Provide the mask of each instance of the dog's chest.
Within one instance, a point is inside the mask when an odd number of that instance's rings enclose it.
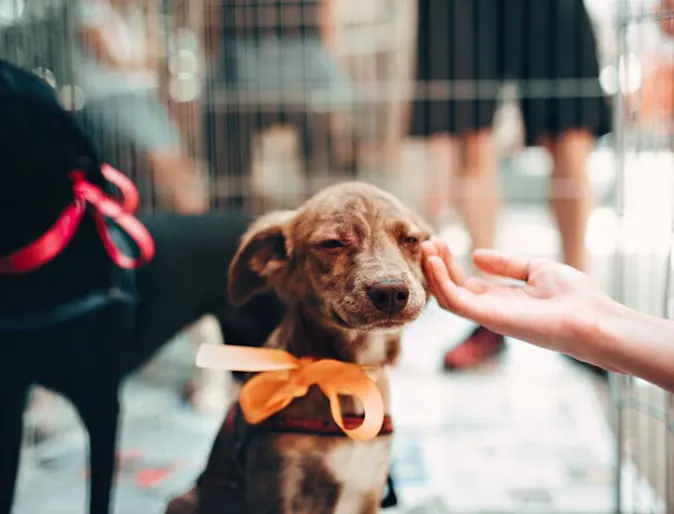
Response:
[[[286,465],[283,474],[282,487],[286,505],[286,512],[313,514],[320,512],[324,514],[355,514],[368,511],[366,505],[378,505],[388,470],[391,440],[391,436],[381,436],[369,441],[354,441],[343,438],[330,438],[287,435],[282,437],[284,450],[282,454]]]
[[[340,485],[340,492],[334,514],[350,514],[361,512],[363,501],[374,494],[378,495],[383,487],[388,469],[389,464],[391,437],[380,437],[372,441],[363,442],[351,441],[347,444],[339,445],[328,452],[325,458],[326,467]]]

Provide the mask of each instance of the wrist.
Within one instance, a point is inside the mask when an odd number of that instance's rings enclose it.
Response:
[[[639,377],[671,390],[671,380],[670,373],[672,357],[672,328],[671,321],[632,309],[617,302],[613,302],[611,306],[598,321],[597,328],[594,338],[597,345],[601,347],[606,359],[617,369],[621,372]]]
[[[579,354],[574,356],[603,368],[613,371],[623,372],[623,365],[625,350],[624,341],[616,332],[616,327],[624,324],[636,312],[605,295],[596,299],[591,308],[586,311],[584,315],[580,315],[576,312],[571,323],[572,328],[571,333],[576,345],[579,349]]]

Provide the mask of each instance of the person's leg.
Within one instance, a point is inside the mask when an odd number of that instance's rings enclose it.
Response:
[[[456,200],[463,220],[471,238],[472,249],[493,247],[500,205],[500,189],[497,158],[491,128],[467,134],[462,141],[463,157],[458,171],[459,187],[456,193]],[[469,368],[501,352],[504,348],[504,337],[479,326],[460,344],[446,353],[444,359],[444,367],[448,370],[456,370]]]
[[[434,225],[438,223],[438,215],[444,203],[448,197],[446,193],[450,176],[456,174],[461,164],[460,155],[460,141],[445,132],[430,136],[427,142],[428,153],[430,160],[426,165],[430,178],[426,183],[426,202],[423,215]]]
[[[177,212],[188,214],[202,213],[208,210],[207,176],[195,160],[190,158],[184,150],[179,129],[173,121],[166,106],[162,104],[153,91],[128,96],[116,105],[118,111],[115,115],[117,123],[117,130],[147,159],[158,196]]]
[[[559,229],[561,240],[563,262],[582,271],[586,271],[586,254],[585,235],[587,222],[592,206],[592,196],[585,168],[587,159],[595,143],[594,135],[587,129],[571,129],[564,132],[554,139],[547,139],[543,141],[544,146],[550,151],[554,165],[549,195],[550,207]]]
[[[462,164],[459,168],[459,185],[457,201],[462,218],[471,238],[472,249],[493,247],[498,214],[500,203],[500,189],[497,159],[494,146],[493,134],[491,129],[484,129],[467,135],[463,139],[463,155]]]
[[[556,220],[560,234],[562,255],[563,262],[587,273],[585,234],[587,222],[592,209],[593,199],[585,168],[586,160],[595,144],[595,138],[588,129],[570,129],[563,132],[556,139],[543,139],[543,144],[551,154],[554,165],[549,198],[551,210]],[[593,365],[572,359],[575,362],[603,377],[608,376],[606,371]]]

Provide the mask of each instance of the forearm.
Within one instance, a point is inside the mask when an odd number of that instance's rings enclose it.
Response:
[[[666,319],[644,314],[614,302],[598,320],[595,328],[588,336],[588,344],[597,348],[598,354],[597,362],[605,364],[630,375],[643,379],[674,393],[674,322]]]
[[[95,57],[100,63],[111,69],[126,70],[138,68],[138,63],[134,62],[129,62],[123,59],[118,58],[111,52],[106,44],[102,31],[99,27],[88,26],[82,28],[80,32],[84,45]]]

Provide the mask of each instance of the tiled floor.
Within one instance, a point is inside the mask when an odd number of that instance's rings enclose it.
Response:
[[[502,360],[471,374],[440,376],[436,370],[444,346],[436,335],[438,324],[422,320],[411,332],[406,346],[407,354],[400,367],[393,372],[393,398],[398,427],[395,470],[405,504],[430,501],[441,502],[448,512],[468,513],[511,512],[610,513],[612,498],[612,454],[611,437],[595,395],[595,383],[578,368],[561,357],[512,340]],[[446,320],[454,326],[452,332],[458,335],[466,325],[458,320]],[[431,311],[429,317],[445,317]]]
[[[601,514],[610,512],[612,504],[612,438],[596,396],[593,380],[563,358],[512,340],[503,359],[476,372],[449,376],[439,373],[441,353],[470,329],[470,324],[432,306],[407,333],[401,365],[392,371],[393,413],[398,430],[395,442],[394,471],[403,506],[396,513],[564,513]],[[171,391],[136,380],[128,385],[125,394],[125,414],[121,446],[124,453],[116,491],[115,514],[161,513],[168,498],[188,488],[203,463],[219,420],[195,414],[181,406]],[[40,450],[25,453],[15,514],[70,514],[84,511],[85,492],[84,467],[85,444],[80,431],[69,431],[69,435]],[[554,254],[556,242],[549,220],[538,212],[522,210],[509,213],[502,225],[503,240],[522,252],[544,255]],[[450,230],[447,235],[459,245],[460,231]]]

